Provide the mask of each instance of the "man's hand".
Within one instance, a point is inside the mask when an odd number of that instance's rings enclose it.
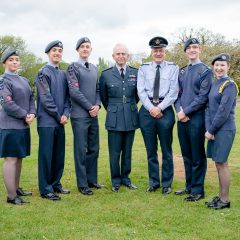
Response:
[[[94,105],[89,111],[90,116],[92,117],[96,117],[98,115],[99,107],[98,105]]]
[[[214,140],[214,135],[209,133],[208,130],[205,134],[205,138],[209,140]]]
[[[61,117],[60,124],[64,125],[68,123],[68,119],[67,116],[63,115]]]
[[[27,114],[26,119],[25,117],[25,122],[29,125],[32,123],[35,117],[35,114]]]
[[[156,118],[160,118],[164,115],[163,114],[160,108],[158,107],[155,107],[151,108],[149,112],[152,117]]]

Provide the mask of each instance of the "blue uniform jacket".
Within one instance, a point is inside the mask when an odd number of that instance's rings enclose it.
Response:
[[[110,130],[119,131],[128,131],[137,129],[139,127],[138,112],[137,104],[138,100],[137,89],[137,77],[138,69],[128,66],[126,68],[126,73],[123,79],[120,75],[118,70],[116,66],[106,70],[102,72],[100,79],[100,95],[102,103],[107,112],[106,120],[105,125],[106,129]]]
[[[185,114],[190,116],[196,112],[205,110],[208,99],[208,96],[212,83],[213,76],[212,71],[208,66],[201,62],[197,64],[192,66],[189,65],[181,69],[179,75],[179,92],[178,97],[175,103],[175,107],[177,112],[181,111],[180,110],[180,106],[182,107]]]
[[[223,77],[223,78],[216,80],[212,86],[211,90],[208,97],[208,103],[206,111],[205,120],[206,128],[209,133],[214,134],[220,130],[236,130],[235,123],[234,114],[236,103],[237,90],[235,85],[233,81],[227,83],[221,91],[219,92],[220,89],[223,85],[225,81],[230,80],[229,77]]]
[[[68,86],[67,82],[66,73],[62,70],[55,69],[54,66],[46,65],[37,73],[35,82],[37,90],[37,119],[38,127],[55,127],[60,125],[61,116],[64,115],[69,118],[70,106],[70,102]]]

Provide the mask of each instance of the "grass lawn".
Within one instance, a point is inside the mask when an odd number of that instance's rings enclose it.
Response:
[[[236,117],[238,128],[234,145],[229,160],[231,175],[231,187],[230,192],[231,208],[220,211],[207,209],[204,204],[204,200],[192,203],[184,201],[182,196],[176,196],[172,193],[164,197],[159,190],[154,193],[146,193],[145,191],[148,186],[146,153],[140,129],[136,133],[133,152],[132,172],[131,176],[132,182],[138,186],[138,190],[132,191],[122,186],[119,193],[111,193],[110,175],[106,131],[104,126],[105,112],[102,108],[99,116],[101,145],[99,161],[99,182],[105,184],[108,188],[100,190],[94,190],[94,196],[85,196],[79,193],[76,186],[76,181],[74,168],[71,125],[67,125],[66,132],[67,136],[65,169],[62,181],[63,186],[71,190],[71,195],[62,196],[62,201],[54,202],[40,198],[38,190],[37,160],[38,140],[35,123],[31,128],[32,138],[32,155],[24,160],[21,181],[21,185],[24,189],[33,191],[33,197],[26,197],[31,203],[25,206],[15,206],[6,203],[6,192],[2,178],[2,172],[0,172],[0,240],[7,239],[85,239],[90,240],[127,239],[172,240],[179,239],[184,240],[227,239],[240,239],[240,166],[239,162],[240,150],[239,144],[240,140],[240,106],[238,106]],[[184,170],[175,127],[174,132],[174,141],[173,145],[175,164],[175,177],[172,187],[173,191],[184,187]],[[218,184],[215,166],[209,158],[206,180],[206,199],[209,199],[218,192]]]

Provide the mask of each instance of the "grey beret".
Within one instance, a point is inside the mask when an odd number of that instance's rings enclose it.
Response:
[[[196,38],[190,38],[186,40],[184,44],[184,51],[186,51],[187,47],[192,44],[200,44],[199,40]]]
[[[224,61],[229,62],[230,60],[230,55],[226,53],[222,53],[214,57],[212,61],[212,65],[214,65],[215,61]]]
[[[63,48],[63,45],[61,41],[57,40],[51,42],[46,46],[45,51],[45,53],[47,53],[52,49],[50,48],[57,47]]]
[[[77,41],[76,48],[77,51],[78,49],[82,43],[88,42],[91,43],[90,39],[87,37],[83,37],[81,38]]]
[[[14,56],[19,56],[19,52],[15,49],[11,48],[9,48],[5,50],[2,55],[1,60],[2,63],[5,63],[7,59],[11,56],[16,55]]]
[[[162,48],[167,46],[168,44],[168,42],[165,38],[157,36],[157,37],[152,38],[149,42],[149,46],[152,48]]]

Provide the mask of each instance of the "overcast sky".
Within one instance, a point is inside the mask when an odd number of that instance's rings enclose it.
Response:
[[[55,0],[0,0],[0,35],[5,35],[10,34],[21,37],[26,41],[29,50],[45,60],[48,60],[44,52],[45,47],[50,41],[58,39],[62,41],[64,46],[64,61],[69,62],[77,59],[77,54],[75,50],[75,46],[78,39],[84,36],[88,36],[92,42],[93,51],[90,60],[96,64],[98,57],[103,57],[107,60],[111,60],[112,49],[115,44],[121,42],[127,45],[131,53],[149,52],[148,42],[151,37],[158,36],[162,36],[168,39],[170,43],[176,41],[174,34],[181,28],[187,27],[200,28],[202,27],[216,33],[220,33],[225,36],[228,41],[234,38],[240,39],[240,19],[239,15],[240,9],[240,0],[200,0],[196,1],[192,0],[126,0],[117,1],[103,0],[69,0],[65,1]]]

